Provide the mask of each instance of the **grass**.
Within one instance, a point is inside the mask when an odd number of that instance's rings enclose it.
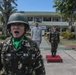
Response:
[[[64,39],[61,37],[60,36],[60,41],[59,45],[72,45],[76,46],[76,40],[72,40]],[[44,37],[48,44],[50,44],[48,40],[50,40],[46,38],[48,37],[45,36]]]
[[[66,45],[76,45],[76,40],[73,40],[61,39],[59,44]]]

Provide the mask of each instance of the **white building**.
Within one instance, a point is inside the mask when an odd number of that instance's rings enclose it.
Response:
[[[65,21],[64,20],[59,13],[53,12],[24,12],[25,15],[27,15],[30,26],[30,28],[34,26],[35,24],[35,22],[39,22],[39,24],[40,28],[48,30],[49,29],[53,26],[56,26],[57,27],[59,31],[65,30],[69,25],[69,23]]]
[[[41,28],[44,30],[50,31],[49,30],[52,26],[56,26],[57,28],[60,32],[64,31],[68,28],[69,24],[69,23],[64,20],[64,18],[62,18],[61,14],[54,12],[39,12],[35,11],[37,12],[33,12],[29,11],[31,12],[22,12],[28,17],[28,21],[31,29],[35,24],[35,22],[39,22],[40,29]],[[75,22],[75,24],[76,24],[76,23]],[[1,25],[0,24],[0,26],[1,26]]]

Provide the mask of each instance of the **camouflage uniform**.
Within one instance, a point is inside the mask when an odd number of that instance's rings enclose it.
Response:
[[[25,36],[26,31],[29,27],[29,24],[26,16],[22,13],[15,13],[13,14],[9,17],[9,19],[7,25],[7,27],[11,33],[12,37],[6,39],[3,43],[3,45],[1,53],[1,61],[3,65],[3,70],[5,70],[4,75],[32,75],[34,71],[35,75],[45,75],[45,70],[42,57],[40,53],[40,51],[38,47],[37,48],[37,44],[30,39]],[[14,35],[16,32],[17,36],[14,37],[13,33]],[[20,29],[23,29],[22,34],[20,30]],[[13,29],[11,28],[12,26],[13,24]],[[17,48],[18,45],[18,50]]]
[[[5,41],[3,45],[3,48],[1,54],[2,58],[1,56],[2,59],[1,59],[4,66],[5,72],[5,74],[3,75],[32,75],[34,71],[35,73],[35,75],[45,75],[45,70],[42,57],[40,53],[40,51],[38,47],[37,48],[37,44],[28,38],[26,37],[24,37],[24,41],[23,41],[21,46],[17,52],[16,49],[15,49],[13,44],[11,40],[11,38],[10,38],[6,40]]]
[[[56,32],[51,31],[53,32],[50,32],[49,42],[51,42],[51,52],[53,57],[56,56],[56,55],[58,44],[60,40],[59,36],[59,32],[55,31]]]

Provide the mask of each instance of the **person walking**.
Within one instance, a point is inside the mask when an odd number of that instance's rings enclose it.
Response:
[[[31,31],[31,36],[32,40],[36,42],[39,48],[42,40],[42,31],[39,27],[39,25],[36,21],[35,25],[36,26],[32,28]]]
[[[43,59],[39,49],[36,43],[26,36],[25,35],[28,28],[29,30],[29,24],[26,16],[22,13],[13,13],[9,18],[7,25],[7,29],[8,27],[10,34],[11,32],[11,37],[7,38],[3,43],[3,47],[1,53],[1,63],[2,61],[4,71],[5,71],[3,75],[33,75],[34,72],[35,74],[36,75],[45,75],[45,69]]]
[[[52,27],[52,31],[50,31],[49,41],[51,44],[51,53],[53,57],[55,57],[57,52],[58,44],[60,41],[60,36],[58,35],[60,35],[58,31],[56,31],[56,27]]]

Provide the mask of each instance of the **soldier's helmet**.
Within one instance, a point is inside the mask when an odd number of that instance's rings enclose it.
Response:
[[[11,15],[8,20],[7,25],[7,29],[10,29],[11,24],[14,23],[23,23],[27,29],[29,29],[29,25],[27,17],[22,13],[15,13]]]

